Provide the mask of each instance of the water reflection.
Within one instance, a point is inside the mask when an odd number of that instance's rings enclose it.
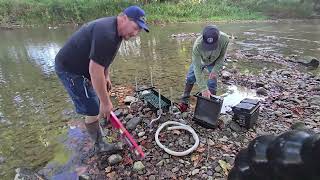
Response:
[[[1,85],[7,82],[6,81],[4,78],[3,71],[0,65],[0,85]]]
[[[141,41],[139,36],[135,38],[128,41],[122,41],[122,42],[119,49],[118,54],[121,56],[135,56],[133,57],[141,56]]]
[[[231,107],[237,105],[242,100],[246,98],[263,100],[263,97],[260,97],[256,95],[256,91],[244,87],[240,87],[232,85],[233,86],[228,86],[226,94],[220,95],[224,97],[224,99],[221,112],[224,113],[232,110]]]
[[[41,68],[41,69],[45,74],[49,74],[53,72],[54,70],[54,63],[55,57],[61,47],[56,43],[53,43],[50,42],[46,43],[27,43],[26,46],[27,54],[30,60],[32,60],[37,66]]]

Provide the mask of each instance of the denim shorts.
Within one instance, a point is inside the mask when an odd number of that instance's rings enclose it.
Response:
[[[88,116],[97,116],[99,113],[99,100],[96,94],[90,81],[90,80],[83,76],[60,70],[56,67],[56,69],[55,67],[56,73],[73,102],[74,105],[77,113]]]

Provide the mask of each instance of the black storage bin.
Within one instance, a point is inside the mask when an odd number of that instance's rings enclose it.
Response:
[[[223,102],[223,98],[222,98],[218,96],[211,96],[211,99],[201,96],[201,93],[197,93],[195,96],[197,97],[197,101],[196,105],[193,119],[195,122],[203,127],[208,128],[216,128],[218,124],[218,120],[222,106]]]
[[[258,118],[259,114],[259,106],[260,108],[259,101],[257,100],[251,99],[245,98],[247,99],[242,100],[239,104],[233,107],[232,108],[232,109],[234,113],[233,120],[240,124],[240,126],[242,126],[248,129],[253,127]]]
[[[156,112],[159,108],[159,92],[158,92],[152,87],[144,90],[149,92],[143,95],[139,95],[141,96],[138,98],[142,99],[147,102],[148,106],[152,111]],[[161,99],[161,108],[164,112],[168,112],[170,108],[171,104],[171,101],[169,99],[162,95],[160,95]]]

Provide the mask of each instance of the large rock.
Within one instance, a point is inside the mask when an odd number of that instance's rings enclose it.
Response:
[[[133,168],[134,171],[141,171],[145,169],[145,167],[141,161],[138,161],[134,163]]]
[[[307,130],[308,128],[304,122],[297,122],[295,123],[291,126],[292,131],[293,130]]]
[[[219,119],[222,121],[224,121],[222,122],[226,125],[229,124],[232,120],[232,116],[228,114],[223,114],[224,115],[220,115]]]
[[[320,64],[319,60],[315,59],[310,60],[312,61],[307,61],[299,60],[298,63],[302,64],[312,69],[314,69],[318,68]]]
[[[221,74],[222,78],[228,80],[231,78],[232,74],[230,72],[226,71],[222,71]]]
[[[122,161],[122,157],[118,154],[115,154],[111,155],[108,159],[109,164],[111,165],[115,165],[121,162]]]
[[[128,130],[134,130],[136,127],[141,121],[142,120],[138,117],[135,117],[133,118],[127,122],[126,127]]]
[[[236,132],[240,132],[241,130],[241,128],[239,124],[233,121],[231,121],[230,125],[230,129],[231,129]]]
[[[266,83],[262,81],[258,81],[255,83],[257,88],[262,87],[264,87]]]
[[[264,88],[263,87],[259,87],[256,91],[257,94],[262,95],[268,95],[268,91]]]

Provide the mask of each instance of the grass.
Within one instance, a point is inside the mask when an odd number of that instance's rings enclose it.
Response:
[[[283,3],[281,4],[264,0],[208,0],[202,3],[194,0],[180,0],[179,2],[167,1],[162,3],[152,1],[152,2],[142,5],[148,16],[148,22],[181,22],[213,20],[254,20],[267,19],[268,13],[279,14],[287,13],[287,15],[306,17],[312,12],[312,4],[306,4],[302,6],[298,6],[290,0],[284,0],[292,3]],[[128,0],[9,0],[0,0],[0,25],[10,25],[14,24],[23,25],[51,25],[71,23],[81,23],[104,16],[109,16],[116,15],[121,12],[124,8],[135,3]]]

